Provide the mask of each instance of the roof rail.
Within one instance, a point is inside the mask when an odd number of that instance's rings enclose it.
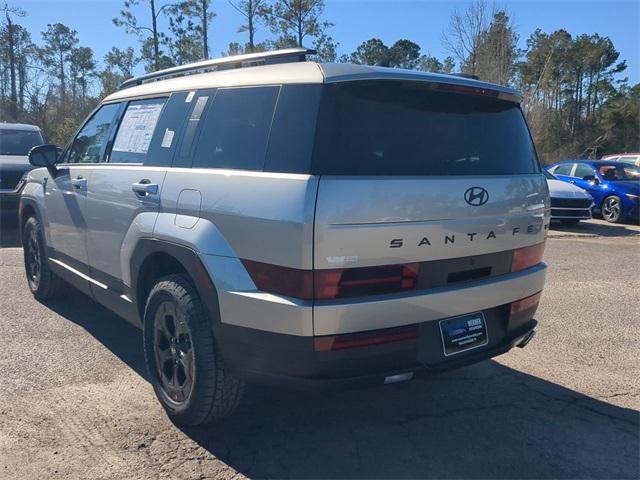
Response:
[[[232,69],[236,69],[264,65],[281,63],[298,62],[306,61],[306,56],[317,54],[316,50],[306,48],[302,47],[263,52],[229,56],[192,63],[161,70],[134,77],[124,82],[119,86],[119,90],[143,84],[147,82],[165,80],[171,78],[193,74]]]

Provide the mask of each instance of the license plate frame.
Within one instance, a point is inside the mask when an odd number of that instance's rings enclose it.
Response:
[[[444,357],[447,357],[470,351],[487,345],[489,341],[489,336],[486,319],[482,311],[439,320],[439,328],[441,337]]]

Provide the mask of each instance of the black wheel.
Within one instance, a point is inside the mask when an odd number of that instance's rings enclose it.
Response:
[[[562,221],[561,219],[561,224],[567,226],[573,226],[577,225],[580,221],[579,219],[563,219]]]
[[[210,320],[200,299],[187,277],[183,275],[171,275],[159,280],[152,289],[147,300],[144,317],[144,348],[147,367],[157,397],[175,424],[194,426],[214,422],[230,415],[240,402],[244,386],[243,381],[232,374],[226,366],[215,343]]]
[[[616,196],[609,196],[604,199],[602,206],[602,215],[605,220],[612,223],[619,223],[622,219],[622,203],[620,198]]]
[[[46,254],[44,237],[41,225],[36,217],[30,217],[25,224],[22,237],[25,268],[29,287],[35,298],[42,301],[60,296],[64,290],[65,282],[52,272],[49,267],[49,262]]]

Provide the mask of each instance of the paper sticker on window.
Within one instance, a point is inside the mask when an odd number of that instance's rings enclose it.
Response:
[[[112,150],[116,151],[145,154],[147,153],[157,122],[164,104],[164,100],[156,103],[133,103],[128,106],[121,123]]]
[[[192,100],[196,92],[194,91],[190,91],[187,96],[185,100],[185,103],[190,103]]]
[[[167,128],[165,131],[161,145],[162,147],[166,148],[170,148],[174,137],[175,132],[174,131]]]

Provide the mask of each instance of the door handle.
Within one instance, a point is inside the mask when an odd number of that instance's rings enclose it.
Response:
[[[86,190],[87,188],[87,179],[81,176],[71,179],[71,183],[73,187],[77,190]]]
[[[151,181],[147,179],[144,179],[139,182],[132,184],[132,191],[138,195],[143,197],[151,195],[157,195],[159,190],[158,185],[151,183]]]

